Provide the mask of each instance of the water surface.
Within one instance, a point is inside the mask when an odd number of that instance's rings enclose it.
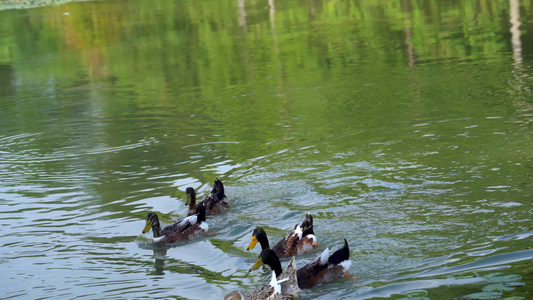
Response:
[[[523,284],[498,296],[530,297],[533,285],[532,245],[533,109],[533,7],[527,1],[362,1],[114,1],[82,2],[20,10],[0,10],[0,255],[3,297],[16,299],[73,298],[166,298],[217,299],[233,290],[248,291],[269,282],[268,270],[246,273],[260,251],[245,251],[254,226],[265,227],[272,242],[279,240],[310,211],[313,215],[320,249],[341,247],[345,237],[350,243],[354,281],[346,278],[301,292],[302,299],[369,299],[390,298],[449,299],[481,292],[503,274]],[[154,210],[168,223],[185,216],[184,189],[192,185],[203,197],[218,176],[224,183],[233,207],[229,213],[208,219],[214,233],[168,248],[154,248],[149,242],[150,234],[140,235],[147,213]],[[300,267],[318,255],[318,251],[297,258]]]

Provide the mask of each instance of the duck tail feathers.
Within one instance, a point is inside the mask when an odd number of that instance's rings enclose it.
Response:
[[[221,199],[225,196],[224,187],[223,183],[217,177],[214,182],[213,188],[211,192],[212,195],[216,196],[216,199]]]
[[[350,253],[348,244],[346,238],[345,241],[344,246],[340,249],[336,251],[329,257],[328,262],[329,265],[337,265],[346,260],[349,260]]]
[[[304,237],[305,236],[309,234],[314,234],[313,227],[313,218],[310,212],[307,212],[306,215],[305,219],[302,223],[301,226],[303,233]]]

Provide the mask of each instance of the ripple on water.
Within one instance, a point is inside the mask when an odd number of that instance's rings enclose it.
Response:
[[[0,151],[1,157],[0,164],[4,164],[10,169],[21,167],[31,167],[31,165],[40,164],[50,162],[71,161],[87,155],[99,155],[107,153],[115,153],[127,150],[131,150],[159,143],[157,139],[153,137],[142,138],[139,141],[118,146],[99,145],[92,148],[87,148],[87,145],[69,145],[54,147],[47,153],[37,147],[49,138],[45,133],[39,133],[26,133],[10,136],[0,137]],[[65,174],[57,173],[51,176],[58,176],[59,178]]]
[[[320,248],[338,249],[344,237],[348,239],[354,264],[351,271],[362,281],[354,283],[346,279],[302,293],[308,298],[388,296],[415,289],[476,283],[483,279],[479,276],[455,277],[456,274],[504,269],[507,264],[532,259],[531,250],[508,250],[511,244],[529,239],[532,233],[526,230],[515,234],[496,230],[502,223],[525,224],[529,217],[519,213],[524,206],[519,197],[509,197],[509,201],[481,193],[516,192],[518,188],[504,181],[491,179],[493,165],[488,163],[484,154],[467,155],[468,159],[457,165],[438,161],[444,154],[459,159],[464,153],[455,154],[450,139],[460,138],[456,132],[444,134],[438,122],[424,122],[415,134],[406,132],[413,129],[397,129],[383,141],[379,137],[371,138],[363,144],[356,141],[343,145],[340,141],[353,133],[330,137],[318,145],[302,145],[240,163],[223,157],[219,161],[200,166],[198,174],[164,172],[151,165],[105,171],[108,176],[126,187],[125,197],[116,198],[90,184],[103,172],[71,168],[63,173],[44,168],[42,163],[71,162],[77,157],[97,156],[137,149],[159,143],[157,138],[144,138],[111,148],[102,143],[87,149],[66,146],[47,153],[38,152],[33,145],[43,134],[13,136],[0,138],[1,164],[8,179],[0,188],[1,205],[0,223],[7,229],[0,234],[4,248],[0,263],[7,272],[7,295],[22,295],[26,298],[36,298],[43,294],[55,297],[119,298],[156,293],[162,297],[192,297],[208,294],[218,298],[231,289],[248,290],[268,282],[268,271],[251,275],[246,272],[257,256],[259,249],[245,250],[254,226],[265,226],[273,243],[279,240],[297,223],[301,223],[307,210],[313,213]],[[144,180],[175,187],[181,191],[190,184],[204,194],[210,190],[212,183],[204,174],[228,175],[227,193],[232,201],[232,212],[209,219],[210,227],[217,233],[165,249],[155,248],[147,237],[138,238],[149,210],[164,214],[170,221],[184,215],[186,209],[183,200],[164,195],[153,186],[144,186]],[[481,125],[469,128],[469,139],[483,134]],[[309,262],[316,256],[316,252],[298,258],[299,266]],[[489,224],[492,215],[500,215],[502,222]],[[454,121],[463,130],[468,122]],[[331,150],[326,145],[342,145]],[[63,281],[74,288],[64,288]],[[20,290],[30,284],[32,289]]]

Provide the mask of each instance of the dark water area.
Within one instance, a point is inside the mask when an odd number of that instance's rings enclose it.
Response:
[[[307,210],[313,214],[319,249],[296,258],[298,268],[310,262],[326,247],[336,250],[348,239],[354,280],[345,278],[302,291],[300,299],[531,299],[533,292],[533,139],[533,5],[527,1],[210,1],[79,1],[27,9],[0,9],[0,278],[4,299],[64,299],[141,298],[220,299],[231,290],[250,291],[269,282],[271,273],[266,269],[248,273],[260,250],[245,251],[255,226],[264,227],[273,243],[280,239],[305,217]],[[151,233],[141,234],[148,212],[157,212],[166,224],[186,216],[185,187],[193,186],[201,198],[209,192],[215,178],[223,180],[231,205],[230,212],[207,218],[212,233],[166,248],[152,246]]]

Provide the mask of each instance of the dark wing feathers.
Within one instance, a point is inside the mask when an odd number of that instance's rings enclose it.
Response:
[[[303,267],[297,271],[298,282],[299,288],[309,288],[322,283],[331,281],[341,277],[344,271],[344,267],[340,263],[349,259],[349,249],[347,241],[345,240],[344,246],[340,249],[334,252],[328,259],[328,264],[320,264],[320,256],[319,256],[309,264]]]
[[[225,209],[229,207],[228,204],[229,203],[225,194],[224,189],[223,183],[217,178],[214,183],[213,187],[209,195],[205,196],[205,198],[199,203],[203,204],[206,209],[208,215],[218,214]]]
[[[329,257],[328,262],[329,265],[336,265],[344,261],[349,259],[349,249],[348,244],[346,239],[345,238],[345,243],[343,247],[340,249],[336,251]]]
[[[217,178],[216,177],[214,184],[211,194],[215,199],[220,200],[224,198],[225,196],[224,187],[222,181],[221,181]]]
[[[307,212],[305,220],[302,223],[300,227],[301,227],[303,234],[302,236],[304,237],[310,234],[314,234],[313,225],[313,219],[311,214]]]
[[[162,235],[170,235],[178,232],[182,232],[193,226],[190,221],[189,217],[188,217],[179,222],[173,224],[166,227],[162,230]]]
[[[319,276],[321,271],[326,270],[329,264],[320,265],[320,260],[319,258],[301,268],[297,272],[298,286],[301,288],[309,288],[322,283],[322,276]]]

